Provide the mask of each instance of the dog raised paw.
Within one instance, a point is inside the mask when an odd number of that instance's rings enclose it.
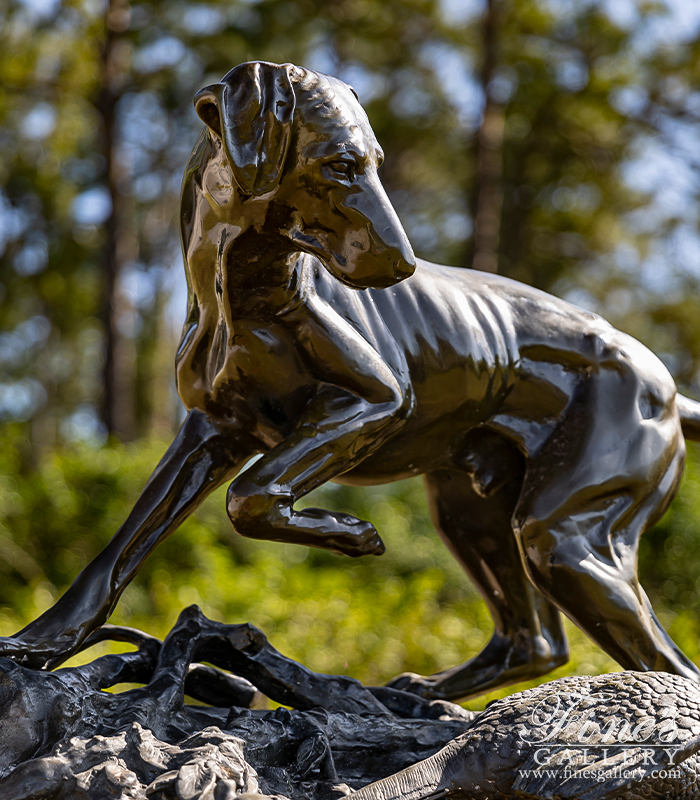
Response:
[[[357,557],[367,555],[381,555],[385,552],[386,548],[376,529],[371,523],[348,517],[342,521],[348,526],[352,528],[350,532],[332,536],[332,550],[351,557]],[[354,520],[351,526],[347,523],[350,519]]]
[[[410,693],[429,700],[435,699],[436,695],[433,691],[434,682],[428,678],[415,673],[407,672],[399,675],[387,682],[386,686],[390,688],[399,690]]]

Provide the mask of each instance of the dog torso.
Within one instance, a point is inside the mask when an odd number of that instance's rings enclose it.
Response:
[[[527,459],[535,455],[558,425],[578,386],[595,380],[600,371],[613,371],[637,397],[642,417],[669,404],[676,389],[664,366],[649,350],[596,315],[550,295],[500,276],[419,261],[415,275],[390,289],[357,291],[340,284],[313,256],[302,255],[296,260],[286,292],[276,293],[274,303],[233,321],[233,336],[209,348],[207,391],[203,405],[207,412],[236,417],[269,448],[284,440],[321,384],[334,384],[333,360],[317,350],[321,339],[306,331],[307,320],[322,311],[350,326],[383,359],[407,399],[405,420],[377,451],[338,479],[344,483],[381,483],[443,467],[461,467],[474,472],[474,462],[489,461],[495,440],[471,436],[474,429],[488,430],[512,443]]]
[[[475,427],[485,427],[506,437],[528,458],[537,453],[560,422],[574,394],[583,382],[595,382],[600,372],[613,372],[637,401],[640,416],[648,417],[668,406],[675,396],[675,384],[661,361],[638,341],[619,331],[597,315],[548,294],[503,277],[465,269],[441,266],[418,259],[415,276],[386,291],[351,292],[324,277],[318,287],[338,308],[342,296],[355,295],[343,308],[348,319],[367,335],[361,315],[376,311],[402,351],[415,400],[408,422],[379,451],[343,477],[343,482],[379,482],[440,467],[462,465],[474,440],[463,440]],[[611,412],[616,397],[598,398]]]

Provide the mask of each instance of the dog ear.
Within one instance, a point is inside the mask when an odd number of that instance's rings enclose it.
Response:
[[[218,83],[200,90],[195,97],[195,109],[200,117],[220,138],[232,169],[235,180],[244,194],[261,195],[275,188],[279,181],[289,145],[295,102],[295,97],[287,66],[260,62],[250,62],[234,68]]]

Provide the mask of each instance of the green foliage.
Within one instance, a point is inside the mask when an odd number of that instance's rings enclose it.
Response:
[[[486,606],[436,535],[429,520],[421,481],[414,480],[363,490],[329,484],[306,498],[306,503],[352,512],[376,523],[388,547],[384,557],[353,560],[305,547],[248,541],[234,534],[225,515],[223,488],[154,552],[119,604],[112,620],[164,636],[184,606],[197,602],[210,617],[229,622],[250,622],[262,628],[277,648],[320,672],[349,674],[370,683],[381,683],[404,670],[429,674],[475,656],[488,640],[491,624]],[[166,445],[164,441],[98,448],[79,446],[53,452],[34,471],[22,469],[28,443],[20,434],[5,430],[2,440],[0,495],[0,636],[12,633],[50,605],[81,569],[105,544],[123,521]],[[665,624],[692,659],[699,657],[697,610],[700,587],[697,561],[692,558],[700,542],[700,462],[693,456],[678,500],[662,523],[647,534],[641,561],[642,577]],[[567,623],[573,660],[554,674],[597,674],[617,667],[579,631]],[[475,701],[475,708],[512,690],[504,690]],[[77,657],[84,661],[95,652]]]
[[[182,170],[200,125],[191,107],[192,93],[243,60],[256,58],[300,63],[334,73],[355,85],[387,156],[382,177],[418,253],[433,260],[467,265],[471,251],[479,124],[486,92],[502,107],[503,123],[499,264],[502,272],[594,307],[663,353],[675,374],[688,386],[698,380],[700,321],[687,301],[698,294],[696,160],[698,44],[664,3],[649,5],[626,20],[612,14],[609,2],[553,3],[543,0],[491,0],[498,12],[494,79],[485,87],[479,72],[485,59],[482,5],[451,0],[335,0],[237,0],[80,3],[66,0],[41,5],[7,0],[0,4],[0,331],[0,420],[27,421],[34,449],[87,434],[100,402],[107,300],[115,307],[121,379],[113,391],[141,434],[174,415],[174,402],[164,394],[173,350],[172,311],[165,299],[173,283],[182,279],[177,232],[178,193]],[[114,297],[107,295],[106,257],[115,258],[122,278]],[[116,217],[100,221],[99,205],[111,199]]]
[[[689,444],[688,461],[682,490],[663,519],[641,540],[639,569],[640,575],[653,602],[661,600],[665,606],[680,614],[686,613],[696,619],[700,602],[700,565],[697,556],[700,545],[700,453],[697,445]],[[695,624],[695,636],[700,635],[700,626]]]

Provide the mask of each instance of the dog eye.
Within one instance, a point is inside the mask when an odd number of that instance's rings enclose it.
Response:
[[[338,160],[327,163],[327,165],[331,172],[350,180],[354,178],[356,166],[354,162],[345,160]]]

